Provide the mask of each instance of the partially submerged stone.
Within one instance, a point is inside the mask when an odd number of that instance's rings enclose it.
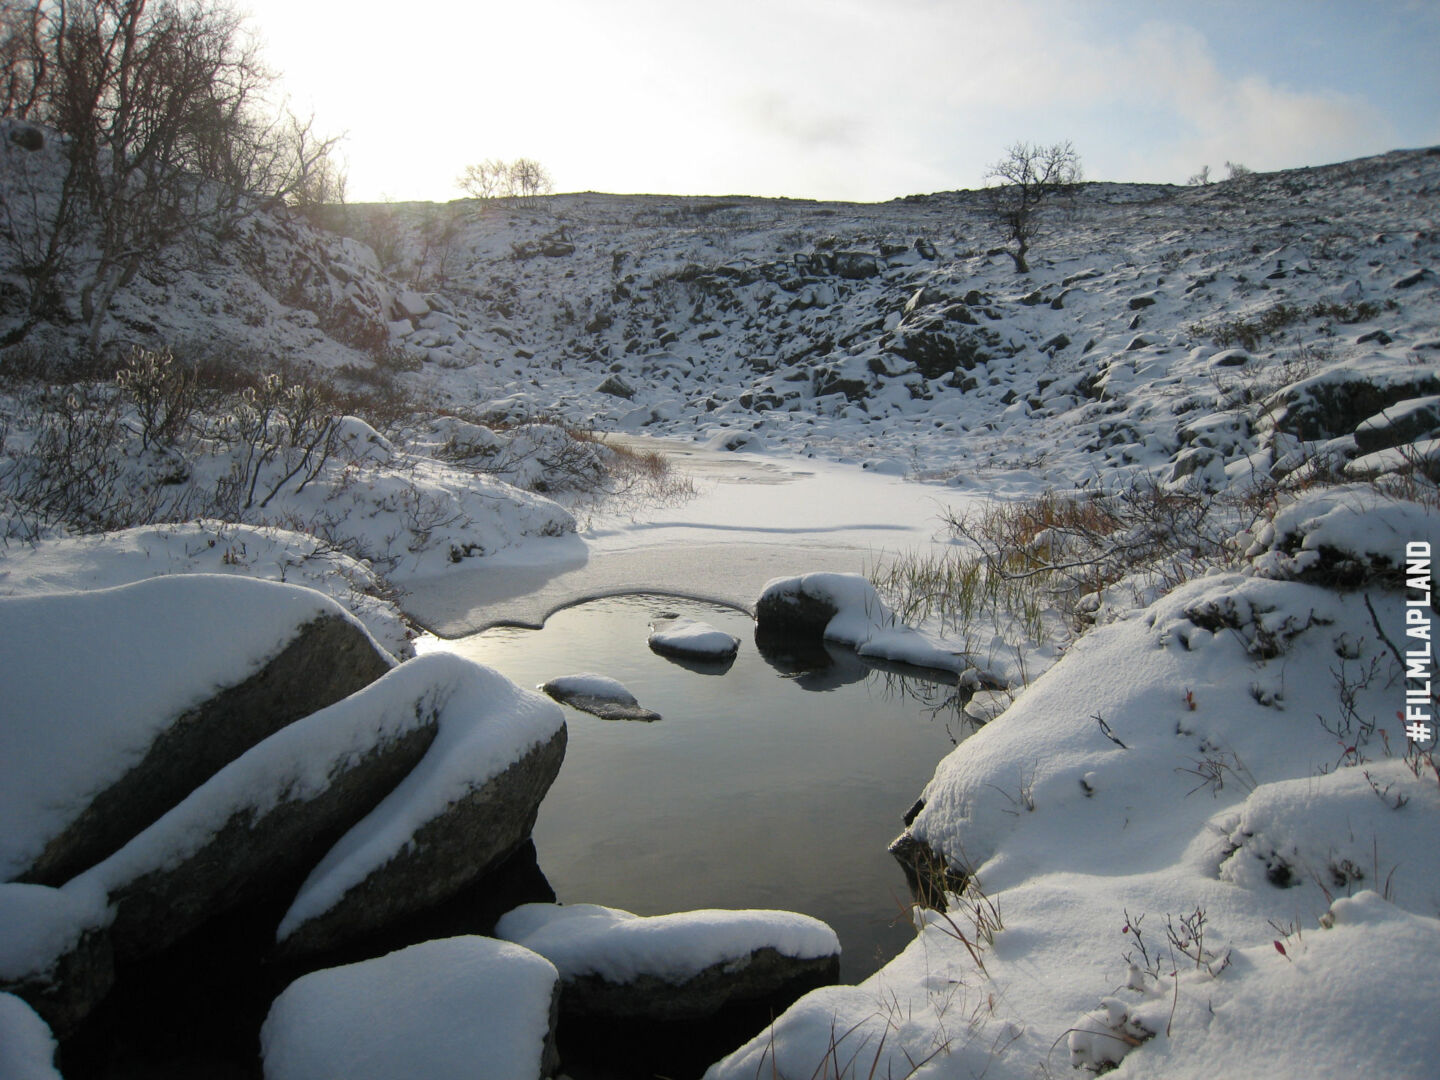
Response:
[[[658,618],[651,623],[648,641],[650,648],[661,655],[687,659],[721,661],[733,659],[738,653],[740,639],[702,621],[672,615]]]
[[[112,931],[117,957],[146,955],[176,941],[212,916],[293,880],[355,822],[361,819],[419,762],[437,735],[439,714],[448,696],[453,658],[438,655],[408,662],[353,696],[290,725],[236,759],[124,847],[67,885],[71,888],[100,888],[117,910]]]
[[[653,721],[661,719],[661,715],[640,705],[637,698],[621,683],[609,677],[591,673],[581,673],[549,680],[539,688],[555,700],[604,719]]]
[[[539,694],[519,687],[496,671],[456,656],[431,654],[448,663],[443,700],[437,711],[439,734],[423,761],[363,820],[356,823],[314,867],[279,926],[277,936],[286,952],[300,955],[326,949],[443,902],[496,868],[529,838],[542,800],[563,762],[567,737],[563,710]]]
[[[70,1034],[110,990],[115,980],[114,962],[107,930],[110,917],[103,894],[93,891],[55,889],[31,884],[7,883],[0,886],[0,988],[26,1001],[57,1036]]]
[[[646,917],[595,905],[526,904],[504,916],[496,926],[496,935],[538,952],[555,964],[564,983],[561,999],[562,1015],[666,1021],[706,1017],[734,1003],[793,999],[807,990],[837,981],[840,947],[834,932],[822,921],[790,912],[751,910],[705,910]]]

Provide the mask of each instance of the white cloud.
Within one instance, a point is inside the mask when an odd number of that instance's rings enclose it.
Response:
[[[1116,139],[1106,171],[1111,179],[1179,179],[1207,163],[1217,167],[1227,159],[1265,170],[1326,162],[1387,148],[1394,132],[1381,114],[1369,103],[1337,93],[1292,90],[1258,73],[1230,76],[1223,73],[1209,44],[1200,33],[1184,25],[1150,23],[1110,51],[1107,61],[1110,103],[1122,128],[1127,111],[1159,112],[1171,117],[1168,135],[1147,130],[1145,145],[1125,146],[1123,138]]]

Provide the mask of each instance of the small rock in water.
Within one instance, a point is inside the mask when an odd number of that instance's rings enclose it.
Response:
[[[627,719],[651,721],[662,719],[660,714],[640,706],[637,699],[623,684],[612,678],[592,673],[582,673],[549,680],[539,688],[554,699],[605,719]]]
[[[652,650],[662,655],[705,660],[728,660],[736,656],[740,643],[739,639],[704,622],[679,616],[664,616],[653,621],[650,626],[649,644]]]

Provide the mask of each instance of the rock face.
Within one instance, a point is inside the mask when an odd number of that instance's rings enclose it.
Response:
[[[715,1014],[736,1003],[781,1001],[788,1003],[812,989],[839,981],[839,955],[798,960],[768,947],[755,950],[742,960],[717,962],[678,984],[652,975],[640,975],[625,983],[613,983],[593,974],[566,980],[561,998],[562,1015],[593,1019],[610,1019],[668,1021],[700,1019]]]
[[[563,724],[549,738],[451,804],[441,813],[415,830],[412,842],[346,892],[338,903],[285,935],[282,945],[287,953],[297,955],[322,951],[409,914],[440,903],[500,864],[530,836],[541,802],[563,763],[567,737]]]
[[[114,851],[228,763],[276,731],[359,690],[385,674],[391,663],[353,619],[329,613],[298,627],[295,637],[258,672],[168,723],[141,759],[127,773],[101,791],[63,833],[53,839],[21,880],[58,885]]]
[[[674,1021],[710,1017],[737,1003],[787,1001],[838,978],[839,944],[834,932],[821,921],[791,912],[751,910],[706,910],[645,917],[596,905],[526,904],[505,915],[496,926],[496,936],[530,948],[555,963],[564,983],[561,1000],[562,1015],[594,1019]]]
[[[826,627],[839,611],[838,607],[829,597],[796,589],[792,591],[768,591],[756,602],[756,638],[779,638],[792,637],[818,639],[823,637]]]
[[[1306,440],[1324,439],[1351,434],[1363,422],[1399,402],[1440,394],[1440,380],[1434,373],[1394,363],[1382,357],[1358,361],[1356,367],[1366,372],[1362,375],[1340,370],[1324,373],[1291,385],[1267,402],[1267,409],[1276,410],[1276,428]]]
[[[1397,402],[1359,424],[1354,433],[1357,449],[1363,455],[1413,442],[1424,437],[1431,437],[1440,431],[1440,396],[1432,396]]]
[[[69,1035],[111,989],[115,975],[113,954],[105,924],[109,920],[102,897],[95,895],[77,895],[41,886],[13,883],[0,885],[0,923],[8,931],[0,940],[0,992],[13,994],[25,1000],[60,1039]]]
[[[442,698],[428,679],[428,664],[412,661],[348,699],[286,727],[229,765],[119,851],[70,883],[75,888],[102,888],[117,911],[111,932],[118,958],[150,954],[181,938],[208,918],[295,879],[354,823],[364,816],[421,760],[437,733]]]

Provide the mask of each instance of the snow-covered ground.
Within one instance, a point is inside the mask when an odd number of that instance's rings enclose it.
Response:
[[[581,194],[524,203],[390,207],[403,238],[395,263],[295,222],[256,219],[232,259],[123,292],[114,319],[141,343],[248,334],[258,312],[271,354],[331,371],[376,369],[377,358],[333,337],[332,306],[342,299],[382,329],[394,382],[464,415],[383,436],[358,419],[342,423],[350,450],[235,523],[189,517],[93,536],[64,521],[11,531],[0,561],[0,593],[17,598],[118,585],[164,573],[241,573],[318,587],[350,608],[396,654],[410,649],[398,611],[447,636],[499,621],[532,622],[580,596],[659,588],[753,607],[765,588],[818,587],[840,610],[832,634],[866,651],[983,673],[1004,690],[986,704],[1000,715],[938,765],[906,837],[947,891],[947,912],[917,909],[915,943],[865,984],[811,993],[712,1075],[1026,1077],[1110,1068],[1131,1076],[1434,1076],[1440,1030],[1426,1020],[1440,985],[1440,786],[1428,739],[1407,739],[1407,719],[1434,715],[1433,565],[1440,501],[1424,470],[1380,495],[1368,477],[1427,461],[1440,425],[1439,155],[1432,149],[1188,189],[1090,184],[1057,210],[1019,278],[973,193],[945,193],[873,206]],[[1032,589],[1033,617],[960,626],[933,613],[908,631],[893,616],[901,595],[876,596],[854,577],[906,559],[971,553],[945,519],[1056,490],[1083,500],[1149,483],[1158,506],[1205,504],[1211,515],[1169,553],[1141,552],[1137,519],[1102,514],[1103,558],[1134,557],[1075,603]],[[525,443],[501,478],[464,467],[518,438],[476,425],[545,414],[622,436],[662,436],[694,491],[599,501],[555,487]],[[337,1025],[297,1054],[340,1045],[351,1024],[310,988],[280,1011],[267,1043],[277,1056],[314,1017]],[[45,1076],[33,1015],[0,997],[0,1050]],[[24,395],[6,392],[2,480],[38,446]],[[188,474],[211,487],[234,479],[236,435],[211,429]],[[1056,524],[1003,567],[1019,577],[1074,555],[1076,536]],[[320,269],[304,290],[256,272],[292,250]],[[126,455],[163,496],[173,460],[147,446]],[[448,213],[458,224],[440,258],[421,231]],[[289,467],[283,455],[252,476],[264,490]],[[373,973],[342,976],[346,1002]],[[1407,544],[1428,546],[1406,575]],[[36,340],[64,343],[59,325]]]

